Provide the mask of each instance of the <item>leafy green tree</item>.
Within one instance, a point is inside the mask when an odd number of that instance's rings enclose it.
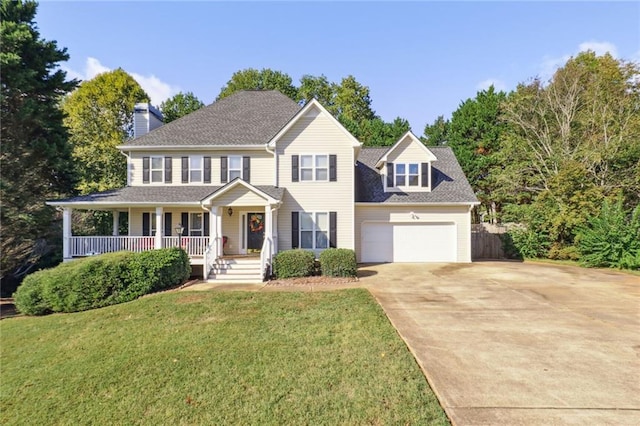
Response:
[[[423,140],[426,145],[431,146],[439,146],[444,145],[448,142],[448,137],[450,124],[449,120],[445,120],[442,115],[437,117],[433,124],[425,126]]]
[[[384,122],[380,117],[376,117],[370,120],[363,120],[354,130],[354,135],[366,146],[390,146],[397,142],[406,132],[410,130],[410,126],[407,120],[398,117],[392,122]]]
[[[201,101],[191,92],[183,93],[181,92],[161,103],[160,108],[163,114],[163,120],[165,124],[182,117],[203,107],[204,103]]]
[[[640,73],[637,65],[613,58],[609,55],[597,56],[591,51],[571,58],[546,85],[538,80],[519,85],[516,91],[510,94],[502,106],[502,116],[508,125],[500,153],[500,166],[494,169],[494,175],[504,197],[514,203],[506,209],[514,220],[529,224],[532,217],[524,213],[529,205],[534,206],[537,216],[544,219],[540,227],[548,233],[551,245],[548,256],[554,258],[574,258],[578,256],[575,245],[576,233],[596,214],[601,202],[622,193],[627,207],[637,206],[640,195],[640,115],[637,108],[640,103]]]
[[[64,100],[62,107],[66,115],[64,122],[70,131],[73,154],[80,180],[78,188],[81,193],[88,193],[122,187],[126,185],[126,159],[117,148],[133,136],[133,113],[135,104],[139,102],[147,102],[149,97],[137,82],[121,68],[116,70],[100,74],[93,79],[82,83],[78,88]]]
[[[492,85],[488,90],[479,91],[474,99],[466,99],[453,114],[447,130],[447,143],[455,153],[470,183],[482,205],[480,214],[487,213],[492,221],[496,219],[500,210],[501,202],[494,194],[495,182],[491,172],[493,168],[498,166],[499,162],[497,154],[500,149],[500,139],[505,129],[505,124],[500,121],[500,105],[505,99],[507,95],[503,92],[496,92]],[[445,124],[440,124],[446,128]]]
[[[54,209],[45,205],[45,200],[69,194],[73,190],[74,180],[71,153],[67,142],[68,134],[63,125],[63,115],[58,106],[61,97],[76,86],[76,80],[65,81],[66,73],[58,68],[59,63],[69,59],[66,49],[58,47],[56,41],[48,41],[41,38],[34,21],[38,4],[31,1],[17,1],[3,0],[0,4],[0,30],[1,104],[0,127],[2,141],[0,152],[0,196],[1,200],[0,215],[2,231],[0,264],[3,294],[41,259],[51,256],[55,248],[54,241],[59,235]]]
[[[336,113],[335,101],[337,90],[337,86],[335,83],[329,82],[326,76],[322,75],[318,77],[310,75],[303,75],[300,81],[300,86],[298,90],[298,95],[301,100],[308,101],[315,98],[317,100],[330,112],[335,115]]]
[[[376,117],[375,113],[371,108],[371,101],[369,88],[359,83],[353,76],[349,75],[341,80],[341,83],[336,87],[335,104],[335,113],[339,120],[344,119],[359,123],[365,120],[371,120]]]
[[[296,101],[302,100],[306,102],[314,98],[319,102],[352,134],[367,145],[382,146],[394,144],[409,128],[409,122],[399,117],[389,123],[385,122],[375,114],[371,107],[371,101],[369,88],[361,84],[351,75],[341,79],[340,83],[331,82],[324,76],[303,75],[298,88],[292,85],[291,77],[284,73],[268,69],[258,70],[251,68],[235,72],[227,84],[221,91],[217,99],[223,98],[238,91],[254,89],[265,90],[278,90]]]
[[[244,90],[277,90],[296,101],[298,100],[298,90],[292,83],[292,78],[287,74],[266,68],[259,70],[253,68],[249,68],[235,72],[227,83],[221,90],[216,100],[219,100],[239,91]]]

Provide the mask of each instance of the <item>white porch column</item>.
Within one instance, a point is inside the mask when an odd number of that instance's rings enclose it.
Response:
[[[218,234],[217,230],[217,226],[218,208],[212,205],[209,210],[210,213],[209,218],[209,229],[210,233],[209,242],[210,245],[217,242]],[[218,253],[215,253],[217,258]]]
[[[222,207],[216,207],[216,222],[215,227],[218,240],[218,251],[217,255],[220,256],[224,255],[223,250],[224,246],[222,229]]]
[[[155,249],[159,249],[162,248],[163,230],[164,232],[163,219],[163,207],[156,207],[155,216],[156,214],[156,224],[155,245]]]
[[[272,230],[273,250],[273,254],[276,254],[278,251],[278,209],[277,209],[273,211],[272,218]]]
[[[114,236],[118,236],[119,234],[119,220],[120,212],[116,210],[112,212],[113,216],[113,230],[112,235]]]
[[[72,212],[72,208],[64,208],[63,211],[63,261],[71,260],[71,242],[72,232],[71,228]]]
[[[271,243],[271,247],[274,247],[272,246],[273,240],[273,228],[272,223],[273,217],[271,209],[271,206],[267,204],[265,207],[265,236],[270,243]]]

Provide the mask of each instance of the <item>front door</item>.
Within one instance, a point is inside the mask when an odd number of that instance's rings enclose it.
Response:
[[[247,252],[250,253],[260,252],[264,241],[265,219],[264,213],[247,213]]]

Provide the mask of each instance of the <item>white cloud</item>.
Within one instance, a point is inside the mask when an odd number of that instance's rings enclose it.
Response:
[[[608,52],[612,56],[616,59],[618,55],[616,46],[611,43],[607,42],[587,41],[589,42],[584,42],[579,45],[579,52],[584,52],[590,50],[594,52],[597,56],[601,56]]]
[[[539,77],[540,77],[542,81],[547,81],[552,77],[556,70],[565,64],[570,59],[572,55],[567,54],[557,57],[545,56],[540,65]],[[577,55],[578,53],[590,50],[599,56],[603,55],[608,52],[614,57],[618,56],[617,48],[613,43],[596,41],[586,41],[578,45],[576,52],[574,52],[573,56]]]
[[[90,57],[86,61],[84,76],[85,74],[85,79],[89,80],[93,78],[99,74],[111,71],[111,69],[101,64],[98,59]]]
[[[479,90],[485,90],[489,89],[491,85],[493,85],[496,91],[506,91],[507,88],[505,83],[501,80],[496,78],[490,78],[479,82],[475,87]]]
[[[131,72],[131,76],[138,82],[151,98],[151,103],[157,106],[170,97],[176,94],[180,91],[179,87],[171,85],[162,81],[154,75],[145,76]]]
[[[161,80],[153,74],[147,76],[137,73],[127,71],[141,86],[150,97],[152,104],[157,106],[168,98],[174,95],[180,91],[180,87],[171,85]],[[71,79],[89,80],[100,74],[111,70],[112,69],[100,63],[99,59],[88,57],[83,71],[79,71],[63,66],[60,68],[67,72],[67,76]]]

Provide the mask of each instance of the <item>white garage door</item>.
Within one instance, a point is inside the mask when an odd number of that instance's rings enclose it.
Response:
[[[373,223],[362,223],[362,262],[454,262],[456,258],[456,229],[453,223],[406,224],[402,223]]]

